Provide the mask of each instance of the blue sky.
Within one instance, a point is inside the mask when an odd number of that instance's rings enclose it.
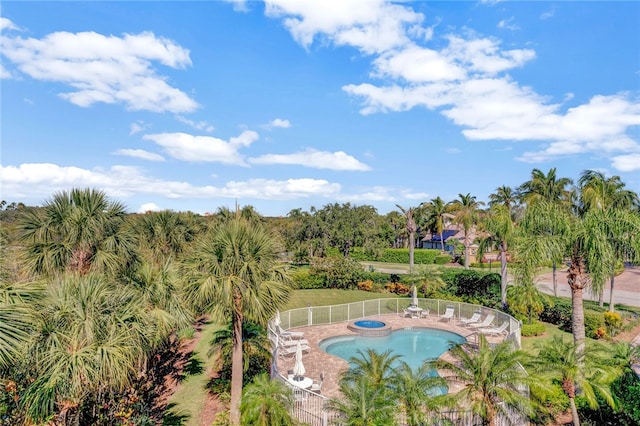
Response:
[[[106,2],[3,2],[0,14],[1,140],[0,178],[2,199],[40,205],[57,191],[78,187],[95,187],[127,205],[130,212],[165,209],[203,213],[216,211],[220,206],[252,205],[265,216],[286,215],[291,209],[317,207],[336,202],[374,205],[381,214],[440,196],[448,202],[467,192],[484,201],[501,185],[516,187],[530,178],[533,167],[577,180],[583,169],[594,169],[620,176],[630,190],[640,190],[640,2],[487,2],[285,1],[264,2]]]

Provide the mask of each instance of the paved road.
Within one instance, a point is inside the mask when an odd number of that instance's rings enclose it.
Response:
[[[615,278],[614,283],[614,304],[624,304],[629,306],[640,307],[640,267],[628,268],[620,275]],[[559,296],[571,297],[571,291],[566,279],[566,270],[557,271],[558,293]],[[553,294],[552,273],[540,275],[538,283],[542,290],[547,293]],[[582,297],[587,300],[598,300],[598,298],[586,290]],[[610,294],[609,283],[607,280],[604,297],[604,301],[608,303]]]

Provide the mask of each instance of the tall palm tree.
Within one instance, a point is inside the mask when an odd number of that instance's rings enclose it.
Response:
[[[184,262],[184,272],[187,294],[196,309],[212,316],[215,321],[226,322],[231,320],[233,327],[232,376],[230,410],[230,419],[233,424],[239,424],[240,418],[239,406],[241,400],[243,359],[242,336],[242,325],[245,319],[264,324],[277,310],[282,308],[288,299],[291,289],[287,272],[278,261],[278,246],[276,237],[268,232],[258,222],[250,222],[240,217],[221,223],[196,244],[192,254]]]
[[[289,413],[293,405],[293,395],[290,388],[280,381],[276,380],[271,380],[265,372],[254,377],[252,383],[247,386],[243,393],[242,403],[240,407],[241,415],[241,424],[255,426],[270,426],[274,425],[291,426],[295,425],[296,423]]]
[[[508,207],[504,205],[494,204],[488,213],[484,218],[483,222],[485,230],[488,232],[488,236],[480,239],[478,253],[478,257],[481,258],[486,250],[495,248],[499,249],[501,266],[501,302],[503,311],[507,308],[507,287],[508,283],[507,266],[507,252],[513,240],[515,232],[515,224],[511,212]]]
[[[526,415],[531,411],[529,398],[525,390],[529,380],[526,372],[520,367],[526,358],[526,353],[515,349],[512,342],[504,341],[492,347],[483,335],[480,336],[477,350],[465,345],[455,346],[450,352],[456,361],[448,361],[441,359],[432,362],[432,366],[439,369],[440,374],[446,381],[454,381],[463,385],[462,389],[449,397],[459,406],[470,410],[481,417],[484,425],[495,426],[498,413],[507,413],[510,408]]]
[[[416,209],[412,207],[406,209],[401,206],[396,204],[396,206],[402,213],[405,219],[405,228],[409,236],[409,270],[410,274],[413,271],[414,261],[415,237],[415,234],[417,230],[417,227],[414,215],[416,214]]]
[[[445,226],[445,214],[448,213],[449,208],[449,204],[444,202],[439,196],[430,201],[425,205],[427,216],[426,221],[429,228],[440,236],[441,246],[441,251],[444,252],[444,244],[443,233]]]
[[[446,386],[446,382],[440,377],[435,374],[428,363],[425,363],[415,370],[404,361],[400,361],[400,365],[394,369],[394,373],[391,379],[391,389],[395,400],[399,401],[400,405],[406,416],[406,421],[408,426],[418,426],[425,425],[428,419],[435,417],[440,405],[438,401],[437,391],[442,387]]]
[[[597,210],[608,211],[612,209],[618,209],[630,211],[634,206],[638,206],[639,202],[638,194],[632,191],[625,189],[625,185],[621,180],[619,176],[613,176],[607,179],[602,172],[590,170],[585,170],[581,175],[578,182],[580,203],[579,210],[581,215],[590,210]],[[609,310],[613,312],[614,308],[613,300],[615,281],[615,270],[617,262],[625,261],[629,255],[629,247],[617,244],[618,237],[615,233],[615,229],[612,229],[611,241],[614,246],[616,256],[611,266],[610,281],[610,291]],[[595,283],[594,288],[599,295],[599,303],[602,307],[604,303],[604,282],[602,283]]]
[[[477,201],[475,196],[473,196],[469,193],[465,194],[467,195],[459,194],[459,199],[454,200],[451,204],[451,208],[455,215],[454,222],[462,226],[464,233],[464,239],[465,269],[469,269],[469,253],[471,242],[471,232],[479,218],[479,214],[478,210],[480,206],[484,205],[484,202]]]
[[[597,408],[597,395],[605,399],[613,407],[614,401],[608,386],[615,377],[615,369],[608,365],[606,361],[608,354],[601,348],[595,347],[587,351],[579,351],[575,345],[569,342],[565,342],[561,337],[555,336],[552,340],[539,347],[538,354],[530,359],[528,366],[539,378],[546,379],[552,384],[560,385],[562,389],[569,399],[574,426],[579,426],[580,422],[575,402],[575,398],[579,391],[584,396],[591,407]]]
[[[489,195],[489,207],[493,207],[495,205],[501,205],[507,208],[509,212],[513,212],[514,208],[518,205],[519,193],[511,187],[505,185],[496,188],[495,192]]]
[[[69,192],[64,191],[57,193],[40,209],[29,209],[20,217],[18,225],[20,236],[25,246],[25,261],[28,268],[35,273],[55,274],[66,270],[83,274],[91,272],[122,273],[134,265],[137,259],[133,239],[125,229],[126,212],[123,204],[109,200],[104,192],[92,189],[73,189]]]

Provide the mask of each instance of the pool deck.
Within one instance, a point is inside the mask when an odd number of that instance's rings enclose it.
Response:
[[[335,336],[357,336],[358,334],[348,329],[351,321],[333,324],[309,326],[296,328],[295,331],[304,331],[304,338],[309,340],[310,351],[303,353],[303,362],[306,372],[305,376],[318,380],[321,372],[324,372],[324,380],[322,390],[322,395],[332,398],[339,397],[338,382],[342,372],[349,368],[346,360],[329,354],[320,349],[318,345],[324,339]],[[386,315],[377,315],[359,319],[383,321],[391,326],[393,330],[402,329],[409,327],[425,327],[445,330],[459,334],[465,337],[470,336],[471,343],[475,343],[475,338],[477,331],[472,328],[460,326],[455,318],[449,322],[441,320],[437,315],[430,318],[413,318],[403,317],[398,314],[388,314]],[[277,362],[278,371],[286,376],[287,371],[294,368],[295,356],[291,355],[285,357],[279,356]],[[488,341],[494,343],[501,341],[503,337],[486,336]],[[448,352],[441,357],[449,357]]]

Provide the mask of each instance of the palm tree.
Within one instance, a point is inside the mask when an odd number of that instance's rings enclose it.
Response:
[[[484,202],[480,202],[476,201],[476,197],[469,193],[465,195],[459,193],[459,199],[454,200],[451,204],[451,208],[455,215],[454,222],[462,226],[464,231],[464,241],[465,269],[469,269],[469,251],[471,243],[471,232],[478,220],[478,210],[480,206],[484,205]]]
[[[515,231],[515,224],[511,212],[507,206],[495,204],[491,208],[488,215],[483,218],[484,229],[488,232],[488,236],[479,240],[478,258],[482,258],[485,251],[492,248],[497,247],[500,253],[501,269],[501,299],[502,309],[506,311],[507,305],[507,287],[508,283],[507,266],[507,252],[513,240]]]
[[[396,204],[396,207],[401,211],[405,218],[405,228],[409,236],[409,272],[412,273],[414,264],[415,235],[417,228],[414,216],[415,212],[414,208],[410,207],[406,209]]]
[[[121,203],[109,200],[104,192],[91,189],[73,189],[69,192],[64,191],[58,193],[40,209],[29,209],[20,217],[18,226],[21,238],[25,245],[25,263],[31,271],[38,273],[52,274],[66,270],[83,274],[91,272],[104,272],[112,274],[120,273],[135,265],[136,257],[133,240],[130,234],[125,231],[126,210]]]
[[[337,424],[348,426],[368,426],[391,425],[395,425],[395,412],[397,409],[397,401],[390,397],[390,391],[388,387],[376,385],[373,381],[371,377],[363,374],[352,378],[344,378],[340,380],[339,387],[341,395],[340,399],[331,399],[328,404],[328,408],[334,411],[340,416],[337,420]]]
[[[152,260],[157,264],[161,265],[170,260],[174,259],[181,254],[187,245],[194,240],[199,230],[194,218],[188,214],[182,213],[177,213],[170,210],[146,213],[136,220],[133,225],[134,232],[137,234],[141,248],[149,253]]]
[[[580,204],[579,208],[582,215],[588,210],[598,210],[607,211],[613,209],[618,209],[630,211],[633,207],[639,205],[639,197],[635,192],[625,189],[625,185],[621,180],[619,176],[613,176],[607,179],[602,172],[590,170],[585,170],[581,175],[578,184],[580,192]],[[611,240],[614,246],[616,256],[614,262],[611,266],[610,283],[610,291],[609,310],[613,312],[614,308],[613,298],[615,278],[615,267],[617,262],[627,260],[624,256],[628,256],[628,247],[618,245],[616,243],[618,239],[615,234],[615,230],[612,230]],[[604,303],[604,283],[596,283],[594,288],[599,294],[599,303],[602,307]]]
[[[505,185],[496,188],[495,192],[489,195],[489,207],[493,207],[495,205],[501,205],[507,208],[507,210],[512,214],[514,209],[518,204],[518,200],[520,196],[518,192],[510,187]]]
[[[602,347],[595,347],[587,351],[579,351],[577,346],[569,342],[565,342],[561,337],[555,336],[552,340],[538,347],[539,351],[537,355],[531,359],[528,365],[540,378],[545,379],[552,384],[560,385],[562,389],[569,399],[574,426],[580,425],[575,399],[579,390],[593,409],[598,407],[596,395],[602,396],[611,406],[615,405],[608,386],[615,377],[615,368],[611,368],[605,361],[608,355]]]
[[[42,297],[43,286],[39,283],[12,283],[5,282],[3,278],[0,282],[0,369],[10,366],[15,364],[23,350],[25,345],[28,340],[34,319],[32,310],[28,307]]]
[[[628,247],[640,248],[640,241],[637,214],[618,210],[605,211],[591,210],[581,217],[571,216],[569,212],[558,205],[545,202],[538,202],[528,208],[520,224],[520,231],[516,251],[520,265],[531,274],[534,269],[545,262],[560,258],[566,253],[569,253],[570,263],[567,279],[571,289],[572,307],[572,330],[576,347],[579,352],[583,351],[586,337],[584,319],[583,291],[594,283],[604,282],[604,278],[610,273],[610,266],[615,258],[615,251],[610,241],[611,230],[615,229],[615,235],[619,236],[619,244]]]
[[[279,425],[286,426],[292,426],[296,424],[289,412],[293,406],[293,395],[290,388],[280,381],[276,380],[271,380],[265,372],[254,377],[252,383],[247,386],[243,393],[242,402],[240,406],[242,425],[263,426]]]
[[[133,372],[150,351],[151,346],[146,334],[148,323],[140,298],[134,291],[107,280],[102,276],[88,274],[82,276],[64,276],[49,283],[44,296],[40,302],[31,304],[35,321],[25,358],[35,379],[27,388],[21,402],[29,418],[33,421],[43,421],[57,412],[58,422],[79,424],[81,413],[79,408],[90,399],[101,405],[105,397],[131,383]]]
[[[453,381],[464,385],[461,390],[449,396],[457,405],[470,410],[481,417],[484,425],[495,426],[498,413],[507,413],[509,409],[514,409],[521,413],[529,415],[530,411],[530,402],[525,390],[529,380],[526,372],[521,368],[521,364],[526,358],[526,353],[515,349],[512,342],[504,341],[498,344],[492,349],[490,344],[483,335],[480,335],[477,351],[465,344],[452,348],[450,352],[456,361],[448,361],[441,359],[432,362],[431,365],[439,370],[441,376],[449,382]]]
[[[257,372],[269,367],[271,359],[271,343],[266,333],[264,328],[257,324],[249,321],[244,321],[242,329],[242,339],[243,345],[244,359],[243,370],[244,376],[243,383],[245,383],[254,376]],[[227,327],[224,327],[215,332],[210,342],[211,346],[207,354],[211,357],[214,353],[218,353],[218,358],[222,363],[221,368],[223,373],[232,369],[231,362],[233,354],[233,324],[229,323]],[[250,370],[253,365],[253,371]]]
[[[366,351],[358,350],[355,356],[349,360],[351,368],[343,374],[343,379],[349,381],[354,381],[363,375],[369,377],[371,386],[389,386],[390,380],[394,373],[393,366],[400,358],[400,354],[393,354],[391,349],[379,354],[375,349],[367,349]]]
[[[566,188],[573,184],[573,180],[566,178],[557,178],[556,168],[551,168],[547,174],[538,169],[533,169],[531,173],[531,180],[524,183],[518,188],[519,196],[522,202],[530,206],[540,201],[549,203],[556,204],[568,210],[572,207],[572,191]],[[553,276],[552,277],[554,294],[557,298],[557,264],[561,262],[562,258],[552,259]]]
[[[230,410],[230,419],[233,424],[239,424],[240,418],[239,406],[241,400],[243,359],[242,336],[242,325],[245,319],[263,324],[285,305],[291,290],[287,273],[278,260],[278,247],[276,237],[267,231],[257,222],[250,222],[238,217],[221,223],[196,244],[192,254],[184,262],[184,272],[187,293],[195,308],[212,316],[215,321],[226,322],[231,320],[233,327],[232,376]]]
[[[427,226],[434,232],[440,236],[441,246],[441,252],[444,252],[444,244],[443,233],[445,226],[445,214],[448,213],[449,208],[449,204],[444,202],[439,196],[426,203],[427,215]]]
[[[440,388],[446,386],[446,382],[440,377],[435,374],[429,364],[425,363],[415,370],[404,361],[400,361],[400,365],[394,369],[394,373],[391,379],[392,392],[395,398],[400,404],[405,413],[408,426],[420,426],[426,424],[428,418],[433,418],[439,407],[437,392]]]
[[[508,297],[511,309],[516,312],[526,315],[528,319],[528,323],[532,324],[534,315],[539,315],[544,309],[544,303],[549,301],[549,297],[541,291],[532,280],[521,279],[517,281],[517,284],[509,288]]]

